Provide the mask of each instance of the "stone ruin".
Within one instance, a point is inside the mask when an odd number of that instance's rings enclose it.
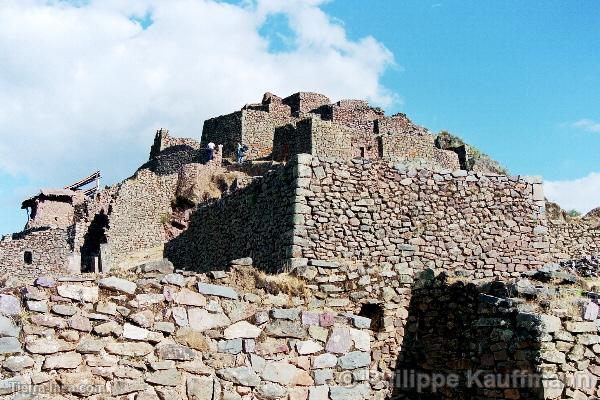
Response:
[[[0,240],[0,270],[4,284],[0,296],[0,398],[185,399],[222,400],[278,399],[295,400],[429,399],[585,399],[599,395],[600,343],[597,287],[588,279],[599,276],[600,222],[597,210],[575,219],[545,200],[540,178],[508,175],[492,159],[475,157],[472,148],[453,136],[432,134],[401,114],[390,116],[360,100],[331,101],[318,93],[297,93],[284,99],[267,92],[260,104],[248,104],[239,111],[205,121],[200,140],[172,137],[167,129],[157,130],[148,160],[131,178],[102,190],[83,192],[77,185],[57,190],[44,190],[22,204],[31,210],[25,230]],[[469,377],[475,370],[487,377],[520,372],[528,384],[494,382],[484,385]],[[457,378],[454,384],[418,387],[416,380],[430,376]],[[234,159],[238,142],[250,146],[246,162],[239,164]],[[211,161],[205,147],[210,141],[219,145]]]

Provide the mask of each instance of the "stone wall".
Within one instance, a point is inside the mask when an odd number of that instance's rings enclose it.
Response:
[[[578,316],[578,310],[568,316],[566,310],[553,309],[543,313],[534,303],[526,304],[523,300],[488,295],[496,291],[506,292],[500,283],[486,287],[462,283],[448,284],[442,279],[433,279],[413,288],[402,347],[395,373],[395,394],[397,399],[427,398],[446,399],[588,399],[598,395],[600,387],[598,383],[599,367],[598,362],[599,344],[598,327],[593,321],[597,319],[598,307],[594,304],[586,314],[587,322]],[[416,387],[419,374],[429,377],[437,375],[445,379],[444,384],[436,388],[424,387],[420,394]],[[449,380],[453,376],[457,378],[454,384]]]
[[[151,160],[167,149],[174,147],[185,148],[196,150],[200,149],[200,143],[193,139],[189,138],[171,137],[167,129],[162,128],[157,130],[153,144],[151,148],[150,155],[149,159]]]
[[[428,134],[422,135],[412,135],[384,134],[380,137],[383,143],[383,154],[384,158],[405,164],[414,167],[427,168],[441,170],[456,170],[461,169],[457,154],[451,151],[441,150],[435,147],[433,135]]]
[[[299,170],[301,194],[296,200],[294,257],[306,260],[347,260],[410,267],[421,269],[425,266],[480,278],[495,276],[510,277],[543,264],[542,255],[548,251],[547,223],[541,212],[544,205],[540,182],[519,177],[489,176],[463,171],[437,173],[429,170],[407,169],[396,170],[391,164],[384,162],[322,160],[302,156]]]
[[[221,274],[212,276],[172,273],[168,263],[144,264],[138,277],[90,279],[84,282],[41,278],[21,291],[0,295],[0,328],[0,363],[4,368],[0,382],[0,398],[46,398],[44,392],[56,399],[72,399],[84,397],[97,400],[110,398],[148,400],[216,400],[283,399],[368,400],[379,389],[369,377],[371,341],[370,320],[352,315],[343,315],[311,306],[305,297],[283,293],[270,294],[261,289],[241,287],[235,283],[240,278]]]
[[[165,216],[169,216],[172,210],[171,205],[174,199],[178,177],[177,173],[166,175],[158,175],[146,169],[141,169],[135,175],[118,185],[118,189],[109,214],[109,228],[106,232],[111,257],[103,260],[112,268],[118,266],[119,262],[131,252],[163,244],[166,240],[163,223]]]
[[[575,259],[579,259],[586,256],[600,256],[600,217],[593,215],[588,215],[581,217],[573,218],[556,211],[560,207],[549,202],[548,206],[549,234],[551,243],[550,250],[555,261],[559,261]]]
[[[318,93],[306,92],[298,92],[283,99],[283,104],[290,106],[292,114],[297,117],[303,117],[308,113],[319,108],[319,107],[330,104],[330,99],[326,96]]]
[[[242,111],[238,111],[233,113],[209,119],[204,122],[202,133],[202,147],[206,147],[207,144],[211,142],[223,145],[223,156],[229,158],[234,158],[236,153],[236,145],[242,141]]]
[[[25,231],[8,236],[0,241],[0,273],[3,278],[28,278],[42,274],[66,274],[69,270],[72,241],[68,229],[40,228]],[[31,263],[26,263],[24,255],[26,251],[31,252]]]
[[[290,110],[282,109],[277,109],[276,112],[266,112],[251,110],[242,110],[242,143],[250,148],[246,154],[248,159],[271,158],[276,127],[287,124],[295,120],[288,114],[282,113]]]
[[[199,207],[191,216],[188,229],[165,246],[165,254],[179,268],[201,271],[226,268],[230,260],[246,257],[252,257],[259,268],[269,271],[280,271],[289,257],[288,253],[293,227],[293,212],[295,191],[294,180],[294,169],[291,164],[287,166],[280,166],[260,179],[256,180],[247,186],[226,196],[219,200]]]

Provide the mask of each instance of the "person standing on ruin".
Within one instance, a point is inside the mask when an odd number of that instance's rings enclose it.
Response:
[[[209,142],[207,146],[208,160],[209,162],[213,160],[214,158],[215,145],[213,142]]]
[[[237,157],[237,162],[239,163],[243,163],[244,161],[245,154],[248,150],[248,146],[238,143],[237,145],[237,149],[236,153]]]

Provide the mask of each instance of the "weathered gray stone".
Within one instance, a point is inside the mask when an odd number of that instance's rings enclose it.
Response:
[[[198,285],[198,291],[203,294],[233,299],[233,300],[237,300],[239,296],[235,290],[231,288],[226,286],[216,285],[199,282]]]
[[[34,364],[34,360],[30,357],[25,355],[23,356],[11,356],[6,359],[3,364],[4,368],[12,372],[19,372],[26,368],[31,368]]]
[[[128,394],[145,390],[147,385],[143,380],[132,380],[116,379],[111,382],[111,394],[114,396],[120,396]]]
[[[60,296],[71,299],[84,302],[96,303],[98,301],[99,291],[97,286],[85,286],[81,284],[64,284],[57,287],[57,291]]]
[[[78,367],[82,362],[82,358],[81,354],[74,352],[69,352],[67,353],[62,353],[54,354],[47,356],[45,360],[43,365],[43,369],[74,369]]]
[[[192,360],[196,357],[196,352],[188,347],[182,345],[172,344],[163,344],[157,347],[157,354],[160,359],[167,360],[187,361]]]
[[[186,386],[187,390],[187,395],[189,400],[213,400],[213,392],[214,378],[210,376],[204,377],[191,376],[187,378]]]
[[[147,375],[145,381],[156,385],[165,386],[175,386],[179,385],[182,381],[182,374],[175,369],[170,369],[168,370],[156,371]]]
[[[20,314],[21,310],[21,305],[19,299],[14,296],[5,294],[0,294],[0,314],[7,316],[15,316]]]
[[[188,310],[188,314],[189,326],[193,329],[199,331],[203,331],[212,329],[225,327],[229,325],[230,321],[228,317],[224,314],[220,313],[215,314],[211,313],[204,309],[195,308],[191,308]]]
[[[149,344],[145,342],[122,342],[118,343],[108,343],[105,348],[109,354],[134,357],[145,356],[153,351],[153,347]]]
[[[278,337],[295,338],[301,339],[305,338],[306,334],[306,330],[299,322],[295,322],[286,320],[276,320],[269,323],[265,326],[265,333],[270,336]]]
[[[97,354],[101,352],[104,348],[104,344],[101,340],[85,339],[80,341],[76,348],[77,352],[85,354]]]
[[[260,378],[252,368],[248,367],[236,367],[234,368],[226,368],[218,370],[217,374],[220,378],[233,383],[245,386],[254,387],[258,386],[260,383]]]
[[[0,337],[4,337],[8,336],[11,337],[15,337],[19,335],[20,330],[13,321],[13,320],[9,318],[2,315],[0,315]]]
[[[138,286],[133,282],[121,278],[115,277],[109,277],[105,278],[99,280],[98,283],[99,287],[123,293],[130,294],[134,294]]]
[[[370,354],[366,352],[353,351],[338,358],[338,365],[343,369],[354,369],[362,367],[366,367],[369,366],[371,359]]]
[[[234,354],[238,354],[242,352],[242,339],[233,339],[231,340],[223,340],[218,342],[218,351],[224,353]]]
[[[46,313],[50,310],[48,310],[48,305],[46,301],[27,301],[26,305],[28,310],[33,312]]]
[[[296,321],[300,319],[300,311],[297,309],[272,309],[271,314],[272,318],[277,319],[283,319],[287,320]]]
[[[185,286],[186,282],[186,278],[182,275],[180,274],[172,273],[166,275],[162,278],[161,282],[165,284],[169,284],[181,287]]]
[[[147,273],[154,272],[165,274],[170,273],[174,271],[174,266],[167,258],[157,261],[153,261],[142,264],[138,267],[143,273]]]
[[[53,304],[51,308],[52,312],[59,315],[64,316],[72,316],[76,314],[78,310],[78,308],[74,306],[62,304]]]
[[[332,368],[336,366],[337,364],[337,357],[333,354],[329,353],[325,353],[314,357],[312,363],[313,368],[318,369],[328,368]]]
[[[275,383],[269,382],[263,382],[257,387],[257,392],[261,398],[270,399],[278,399],[282,398],[288,394],[288,390],[284,387]]]
[[[371,392],[369,384],[356,384],[358,385],[347,386],[349,387],[337,386],[330,386],[330,400],[365,400],[369,398]]]

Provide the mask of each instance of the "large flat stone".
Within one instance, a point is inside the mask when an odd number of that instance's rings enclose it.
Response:
[[[221,313],[209,313],[206,309],[193,308],[188,309],[188,316],[189,326],[193,329],[201,332],[207,330],[225,327],[230,325],[230,320],[225,314]]]
[[[337,327],[333,329],[333,330],[326,344],[326,351],[331,353],[342,354],[349,352],[351,345],[351,338],[349,328],[345,327]]]
[[[189,361],[195,359],[197,355],[195,351],[186,346],[175,344],[165,344],[157,347],[156,351],[159,358],[165,360]]]
[[[252,387],[257,387],[260,383],[260,377],[256,373],[251,367],[236,367],[234,368],[227,368],[221,369],[217,371],[217,375],[222,379],[240,385]]]
[[[129,294],[134,294],[137,287],[136,283],[121,278],[115,277],[104,278],[99,280],[98,283],[99,287],[107,289],[118,292]]]
[[[96,303],[98,301],[99,291],[98,286],[86,286],[79,284],[65,284],[57,287],[57,291],[60,296],[71,299],[84,302]]]
[[[186,386],[187,390],[187,395],[189,400],[213,400],[213,392],[214,378],[210,376],[191,376],[187,378]]]
[[[20,330],[13,321],[13,320],[0,314],[0,337],[18,337]]]
[[[43,369],[74,369],[78,367],[82,362],[82,358],[81,354],[74,352],[67,353],[60,353],[47,356],[45,360],[43,365]]]
[[[21,353],[22,349],[21,345],[17,338],[13,337],[4,337],[0,339],[0,355],[13,354]]]
[[[227,298],[235,300],[238,300],[239,297],[237,292],[233,288],[226,286],[209,284],[200,282],[198,284],[198,291],[203,294],[208,295],[212,295],[220,297]]]
[[[19,299],[14,296],[5,294],[0,294],[0,314],[7,316],[15,316],[20,314],[21,310],[21,305]]]
[[[206,298],[201,294],[185,288],[180,291],[173,294],[173,298],[174,302],[178,304],[192,306],[203,307],[207,305]]]
[[[145,380],[150,383],[157,385],[164,386],[176,386],[180,384],[182,380],[182,374],[175,369],[168,369],[154,372],[148,375]]]
[[[144,356],[152,352],[154,348],[149,344],[145,342],[125,342],[121,343],[108,343],[105,348],[109,354],[134,357]]]
[[[256,338],[262,333],[262,329],[256,326],[245,321],[239,321],[226,328],[224,332],[225,339],[250,338]]]

